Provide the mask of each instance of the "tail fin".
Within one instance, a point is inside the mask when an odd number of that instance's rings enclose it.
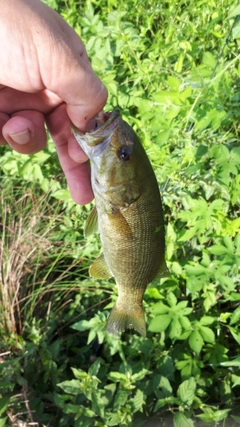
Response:
[[[107,331],[112,334],[121,333],[128,329],[134,329],[141,334],[144,338],[146,335],[146,325],[145,321],[143,308],[141,304],[135,304],[129,307],[121,306],[117,301],[112,310],[109,316],[107,323]]]

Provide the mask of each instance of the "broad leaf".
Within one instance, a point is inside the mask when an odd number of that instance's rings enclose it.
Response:
[[[182,403],[183,403],[189,406],[191,405],[195,396],[196,388],[196,382],[194,378],[192,377],[182,383],[179,387],[177,391],[177,394]]]
[[[177,412],[174,416],[173,420],[174,422],[174,427],[194,427],[194,423],[193,420],[188,417],[182,412]]]

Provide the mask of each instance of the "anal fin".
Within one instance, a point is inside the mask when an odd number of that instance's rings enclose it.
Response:
[[[112,277],[112,274],[109,269],[106,263],[103,252],[92,264],[89,269],[90,276],[100,279],[107,279]]]

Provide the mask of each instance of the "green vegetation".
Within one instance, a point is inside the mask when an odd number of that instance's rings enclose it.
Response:
[[[172,277],[153,282],[146,291],[144,303],[148,327],[147,339],[129,331],[120,338],[106,335],[106,319],[116,297],[115,281],[97,281],[88,277],[88,267],[100,251],[98,235],[85,240],[83,236],[83,225],[91,206],[76,206],[70,197],[51,141],[43,152],[30,156],[19,155],[4,147],[0,147],[0,175],[1,179],[0,216],[1,237],[0,254],[0,427],[26,425],[58,427],[153,426],[191,427],[196,426],[240,426],[240,295],[239,291],[240,239],[240,148],[239,144],[240,94],[240,23],[235,17],[240,14],[240,6],[233,0],[184,1],[128,0],[45,0],[75,28],[85,43],[94,68],[109,89],[108,111],[119,105],[126,119],[140,135],[154,167],[162,192],[166,223],[167,260]]]

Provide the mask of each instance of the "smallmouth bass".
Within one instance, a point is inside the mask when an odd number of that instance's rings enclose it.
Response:
[[[146,337],[146,327],[142,302],[144,293],[147,286],[154,278],[168,276],[168,270],[165,262],[164,253],[165,247],[164,224],[161,198],[157,181],[150,162],[144,149],[138,137],[128,123],[122,120],[119,110],[115,110],[111,113],[100,113],[96,121],[96,129],[88,133],[83,134],[73,127],[73,133],[79,144],[91,161],[91,178],[92,186],[95,197],[95,206],[87,220],[85,227],[85,237],[99,230],[103,253],[94,261],[89,270],[91,276],[104,279],[114,277],[118,288],[118,297],[107,321],[107,332],[112,333],[119,333],[131,327]]]

